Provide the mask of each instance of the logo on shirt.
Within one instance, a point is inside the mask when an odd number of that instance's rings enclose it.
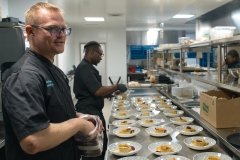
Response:
[[[46,83],[47,87],[51,87],[55,85],[53,83],[52,80],[46,80]]]

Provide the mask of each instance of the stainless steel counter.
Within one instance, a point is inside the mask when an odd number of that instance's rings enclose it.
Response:
[[[169,93],[164,92],[161,88],[157,88],[159,92],[167,97],[172,100],[173,103],[177,105],[180,109],[184,111],[185,114],[194,118],[195,122],[196,123],[197,123],[205,129],[210,134],[217,140],[217,144],[221,146],[229,154],[233,157],[238,160],[240,159],[240,148],[236,147],[232,145],[226,140],[228,135],[240,132],[240,128],[231,128],[221,129],[217,129],[210,124],[202,118],[201,118],[199,114],[191,109],[186,107],[178,101],[178,99],[174,97]],[[228,118],[227,116],[226,118]]]
[[[171,134],[165,137],[153,137],[147,134],[144,127],[141,127],[139,124],[135,125],[137,127],[141,129],[140,133],[134,137],[130,138],[120,138],[114,135],[112,131],[115,127],[111,125],[112,121],[117,120],[110,116],[109,123],[109,141],[108,143],[109,145],[116,142],[123,141],[132,141],[140,143],[142,145],[142,149],[135,155],[139,156],[146,157],[151,160],[152,160],[158,157],[152,153],[148,150],[148,145],[154,142],[161,141],[171,141],[176,142],[182,145],[182,149],[178,154],[189,158],[192,159],[195,154],[203,152],[204,151],[200,151],[189,149],[183,142],[183,140],[190,136],[185,136],[176,131],[174,128],[178,126],[170,122],[169,118],[167,117],[161,112],[154,117],[162,120],[162,123],[159,125],[165,125],[173,128],[174,130]],[[135,91],[130,94],[129,99],[132,97],[137,96],[148,96],[159,95],[159,93],[154,86],[153,88],[143,89],[132,89]],[[219,147],[219,145],[216,145],[212,148],[205,151],[212,152],[218,152],[222,153],[227,154],[224,150]],[[115,160],[121,158],[118,156],[113,155],[108,151],[107,155],[107,159],[110,160]],[[206,136],[211,137],[211,136],[205,129],[198,135],[202,136]],[[136,112],[135,106],[131,106],[134,112]],[[133,116],[131,116],[130,119],[134,119],[138,120]],[[189,116],[189,113],[185,114]]]

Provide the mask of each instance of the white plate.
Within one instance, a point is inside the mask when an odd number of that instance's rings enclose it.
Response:
[[[154,126],[150,127],[145,129],[145,130],[149,135],[157,137],[161,137],[169,135],[173,130],[171,127],[163,126]],[[155,128],[164,128],[166,131],[166,133],[158,133],[154,132],[155,130]]]
[[[176,127],[176,130],[182,134],[185,135],[195,135],[201,132],[203,129],[202,127],[195,125],[184,125]],[[184,130],[187,126],[194,128],[196,131],[194,132],[188,132]]]
[[[108,150],[113,154],[119,156],[127,156],[135,154],[143,147],[138,143],[130,141],[120,141],[122,142],[117,142],[112,144],[108,146]],[[120,144],[129,144],[129,145],[134,147],[135,149],[135,150],[130,152],[124,153],[118,151],[117,149],[119,145]]]
[[[114,129],[113,132],[116,136],[124,138],[127,138],[135,136],[140,132],[140,129],[136,127],[121,127]],[[129,129],[134,130],[134,133],[130,134],[119,134],[119,131],[123,130],[121,129],[126,129],[127,128],[131,128]]]
[[[147,109],[143,109],[143,107],[139,106],[140,107],[136,107],[136,110],[141,112],[150,111],[154,110],[156,108],[154,107],[150,107],[149,105]]]
[[[216,156],[220,157],[220,160],[231,160],[233,159],[228,156],[224,154],[215,152],[204,152],[202,153],[196,154],[193,158],[193,160],[205,160],[210,156]]]
[[[162,106],[163,105],[157,105],[157,106],[160,110],[164,111],[172,109],[177,109],[177,106],[169,104],[171,105],[168,105],[172,107],[170,108],[165,108],[166,105]]]
[[[128,118],[132,116],[132,113],[130,112],[125,112],[127,113],[126,116],[123,116],[119,115],[119,112],[115,112],[111,114],[114,118],[119,119],[124,119]]]
[[[129,102],[128,104],[124,104],[123,106],[119,106],[118,103],[114,103],[116,104],[113,104],[113,107],[119,108],[122,107],[126,107],[124,108],[130,107],[130,106]]]
[[[175,154],[179,152],[182,148],[182,146],[180,144],[172,142],[155,142],[151,144],[148,146],[148,149],[153,153],[157,155],[164,155]],[[156,148],[159,146],[160,146],[162,145],[170,145],[174,151],[175,152],[156,152]]]
[[[144,102],[147,103],[151,103],[153,99],[151,98],[153,97],[149,97],[148,96],[144,97],[132,97],[131,100],[135,103],[140,103]],[[137,101],[138,98],[142,100],[141,101]]]
[[[137,122],[136,120],[115,120],[117,121],[113,121],[112,124],[116,127],[126,127],[135,125]],[[121,121],[126,121],[129,123],[125,125],[121,124]]]
[[[213,139],[208,137],[196,136],[195,137],[191,137],[187,138],[184,139],[184,142],[189,148],[197,150],[204,150],[208,149],[212,147],[216,144],[216,141]],[[196,138],[200,138],[203,139],[210,144],[206,145],[208,146],[196,146],[192,144],[192,140],[198,139]]]
[[[179,110],[175,110],[178,112],[176,114],[172,114],[171,111],[172,110],[168,110],[163,112],[166,116],[170,117],[174,117],[181,116],[184,112],[185,111]]]
[[[134,116],[139,119],[151,118],[155,116],[156,115],[152,112],[136,112],[138,113],[134,113]],[[142,113],[149,113],[149,116],[142,116]]]
[[[160,100],[155,100],[155,103],[161,106],[170,105],[172,104],[171,100],[165,99],[163,99],[167,102],[161,102],[161,100],[159,101]]]
[[[170,121],[175,124],[178,125],[186,125],[191,123],[195,120],[193,118],[189,117],[182,117],[180,118],[184,118],[188,121],[186,122],[182,122],[176,121],[181,117],[173,117],[175,118],[170,118]]]
[[[116,104],[120,102],[124,103],[125,104],[129,104],[129,101],[127,100],[114,100],[113,103]]]
[[[148,123],[150,124],[146,123],[148,124],[144,123],[147,119],[142,119],[138,121],[139,124],[144,127],[147,127],[159,125],[161,123],[161,119],[150,119],[153,120],[153,123]]]
[[[145,157],[135,156],[129,156],[131,157],[126,157],[118,159],[119,160],[150,160],[146,158]]]
[[[132,110],[131,108],[121,107],[117,107],[119,108],[112,108],[113,113],[114,112],[121,111],[128,111],[128,112]],[[125,109],[123,110],[119,109],[121,108]]]
[[[191,160],[187,158],[182,156],[176,155],[165,155],[167,156],[162,156],[155,159],[153,160],[169,160],[170,158],[174,158],[178,160]]]

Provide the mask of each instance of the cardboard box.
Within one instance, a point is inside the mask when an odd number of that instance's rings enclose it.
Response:
[[[230,91],[224,90],[218,90],[220,91],[215,90],[211,90],[209,91],[200,93],[200,116],[216,128],[225,128],[240,127],[240,100],[239,96],[235,93]],[[231,97],[239,97],[237,98],[231,99],[233,98]]]

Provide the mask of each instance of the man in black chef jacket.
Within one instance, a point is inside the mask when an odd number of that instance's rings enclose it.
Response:
[[[101,82],[101,78],[99,74],[99,71],[92,65],[97,65],[101,60],[104,55],[104,54],[100,45],[100,44],[94,41],[90,41],[92,42],[89,42],[84,46],[85,54],[84,58],[78,66],[75,72],[74,83],[74,90],[75,96],[78,100],[77,104],[75,106],[77,111],[83,113],[87,114],[98,115],[102,121],[103,123],[104,128],[106,128],[106,125],[102,110],[104,106],[104,97],[108,95],[117,90],[124,92],[127,90],[126,86],[123,84],[117,84],[110,86],[102,86]],[[106,152],[107,146],[107,137],[106,130],[102,133],[104,133],[104,143],[102,156],[96,157],[90,158],[92,157],[83,157],[82,156],[83,160],[104,160],[105,150]]]
[[[80,158],[77,147],[74,140],[74,135],[79,132],[85,136],[94,129],[94,125],[88,121],[77,117],[81,113],[76,113],[71,96],[67,77],[60,69],[53,64],[54,56],[64,51],[64,46],[66,38],[71,32],[71,28],[67,27],[63,18],[61,9],[48,3],[40,2],[30,8],[26,13],[26,30],[30,46],[26,51],[22,58],[12,66],[3,83],[2,94],[3,113],[5,130],[5,140],[6,160],[79,160]],[[95,138],[92,135],[89,139]]]

